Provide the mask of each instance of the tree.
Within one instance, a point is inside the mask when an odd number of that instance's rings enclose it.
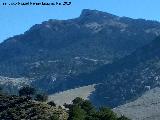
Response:
[[[97,117],[98,115],[99,120],[117,120],[117,116],[116,115],[113,111],[108,108],[104,107],[99,108],[99,111],[97,113]]]
[[[117,119],[118,120],[131,120],[127,118],[128,117],[122,116]]]
[[[76,98],[71,102],[74,104],[65,104],[63,105],[67,108],[69,108],[69,116],[68,120],[129,120],[129,119],[123,116],[122,115],[119,119],[117,116],[111,109],[104,107],[100,107],[97,111],[96,109],[89,100],[83,100],[82,98],[78,97]]]
[[[86,116],[86,112],[82,109],[81,108],[80,106],[76,105],[75,105],[71,108],[70,108],[69,112],[69,116],[68,120],[85,120]]]
[[[48,97],[48,95],[46,94],[36,94],[35,99],[37,101],[43,102],[47,101]]]
[[[76,98],[71,102],[75,105],[81,105],[84,101],[82,98],[78,97]]]
[[[0,86],[0,95],[2,92],[2,88]]]
[[[58,115],[54,114],[50,117],[50,120],[59,120],[59,119]]]
[[[53,106],[54,108],[56,105],[54,101],[51,101],[46,104]]]
[[[74,105],[71,104],[64,103],[63,107],[64,105],[64,107],[69,109]]]
[[[81,103],[81,108],[87,112],[87,114],[89,114],[94,111],[94,107],[90,101],[88,100],[86,100]]]
[[[20,88],[19,92],[19,96],[26,96],[30,97],[30,96],[35,94],[36,90],[32,87],[28,86],[23,86],[25,87]]]

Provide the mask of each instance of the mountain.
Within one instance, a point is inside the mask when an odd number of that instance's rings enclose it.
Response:
[[[100,77],[105,71],[105,66],[119,60],[120,59],[131,54],[135,50],[140,48],[143,46],[148,44],[160,34],[160,23],[155,21],[151,21],[142,19],[133,19],[125,17],[120,17],[107,13],[95,10],[91,10],[85,9],[78,18],[66,20],[55,20],[51,19],[40,24],[36,24],[23,34],[12,37],[6,40],[0,44],[0,76],[4,77],[13,78],[23,78],[31,80],[29,83],[33,85],[50,93],[58,92],[62,90],[73,88],[79,86],[87,85],[97,83],[102,83],[109,79],[105,77],[105,79]],[[104,84],[100,87],[105,88],[108,85],[113,85],[117,79],[110,81],[110,84]],[[114,104],[112,103],[110,105],[116,105],[123,102],[122,95],[117,103],[113,100]],[[119,65],[117,67],[115,63],[115,69],[124,69]],[[108,95],[107,91],[104,91],[100,94],[107,93]],[[97,87],[97,91],[99,91],[99,87]],[[104,70],[101,71],[101,66]],[[112,77],[112,74],[109,75]],[[108,69],[111,67],[107,67]],[[100,71],[102,72],[95,72]]]
[[[84,75],[80,78],[82,83],[83,79],[87,85],[91,80],[95,82],[99,82],[102,84],[97,85],[96,90],[90,97],[91,100],[97,105],[108,105],[112,107],[115,107],[122,104],[135,99],[142,95],[146,91],[156,87],[159,87],[160,83],[160,57],[159,53],[160,49],[160,36],[153,41],[149,44],[139,49],[138,49],[130,55],[127,56],[111,64],[105,65],[101,67],[93,72],[89,74]],[[77,84],[73,77],[72,84]]]

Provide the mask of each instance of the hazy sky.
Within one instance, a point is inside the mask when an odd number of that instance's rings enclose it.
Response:
[[[28,30],[32,25],[42,23],[40,22],[45,21],[49,19],[66,19],[78,17],[83,9],[96,9],[101,11],[105,11],[120,16],[125,16],[133,18],[143,18],[152,20],[156,20],[160,21],[160,0],[70,0],[72,3],[72,5],[67,7],[61,6],[56,6],[58,7],[52,6],[43,7],[41,6],[34,7],[36,6],[29,6],[25,7],[19,6],[3,6],[2,3],[5,2],[7,3],[12,2],[18,2],[18,0],[3,0],[3,2],[1,2],[2,0],[0,2],[0,41],[2,41],[5,39],[14,35],[21,34]],[[56,0],[19,0],[19,2],[56,2]],[[57,2],[63,1],[61,0],[57,0]],[[62,0],[65,1],[70,1],[68,0]]]

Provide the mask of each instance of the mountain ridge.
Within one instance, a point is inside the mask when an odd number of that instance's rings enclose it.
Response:
[[[75,87],[80,86],[98,83],[105,83],[105,75],[106,74],[102,75],[102,79],[99,79],[101,74],[100,72],[93,72],[104,67],[103,72],[105,71],[105,65],[109,66],[107,69],[110,70],[110,65],[107,65],[124,58],[125,56],[129,55],[136,50],[146,45],[151,43],[153,39],[160,35],[160,22],[151,21],[140,19],[133,19],[124,17],[120,17],[107,13],[94,10],[84,10],[78,18],[66,20],[52,20],[46,21],[41,24],[35,25],[28,30],[24,34],[9,38],[0,44],[0,76],[19,78],[23,77],[33,80],[32,85],[38,88],[46,91],[50,93],[58,92],[62,90],[71,89]],[[116,100],[115,99],[109,104],[114,106],[126,102],[121,95],[120,99]],[[97,91],[104,87],[106,90],[106,83],[99,88],[97,86]],[[117,69],[117,66],[112,65],[111,69],[112,68]],[[116,80],[109,85],[115,85]],[[94,75],[87,78],[88,74]],[[102,100],[102,104],[106,104],[106,102]],[[76,82],[71,83],[74,78]],[[115,76],[110,75],[110,79]],[[120,64],[118,67],[120,68]],[[117,96],[114,98],[118,98]]]

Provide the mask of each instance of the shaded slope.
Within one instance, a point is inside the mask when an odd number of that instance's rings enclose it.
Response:
[[[105,65],[88,74],[81,74],[77,76],[72,76],[68,78],[68,80],[61,82],[63,83],[55,84],[57,85],[52,91],[64,90],[79,86],[88,85],[92,84],[99,83],[96,87],[96,91],[90,96],[90,98],[94,103],[94,104],[98,106],[105,105],[112,107],[114,107],[123,104],[128,101],[132,100],[138,97],[144,93],[146,91],[152,88],[159,86],[160,80],[160,75],[159,77],[160,71],[160,57],[159,53],[160,49],[160,39],[159,37],[151,43],[139,49],[138,49],[130,55],[127,56],[110,64]]]
[[[160,80],[159,76],[160,72],[159,65],[160,58],[159,54],[160,48],[160,38],[158,38],[150,44],[143,47],[132,54],[121,60],[111,65],[103,67],[103,68],[93,73],[99,76],[99,78],[103,80],[103,84],[97,86],[96,91],[92,97],[96,104],[104,104],[108,105],[115,106],[122,104],[129,100],[133,99],[139,96],[149,89],[159,86],[159,82]],[[99,100],[95,99],[97,98],[101,98]]]

